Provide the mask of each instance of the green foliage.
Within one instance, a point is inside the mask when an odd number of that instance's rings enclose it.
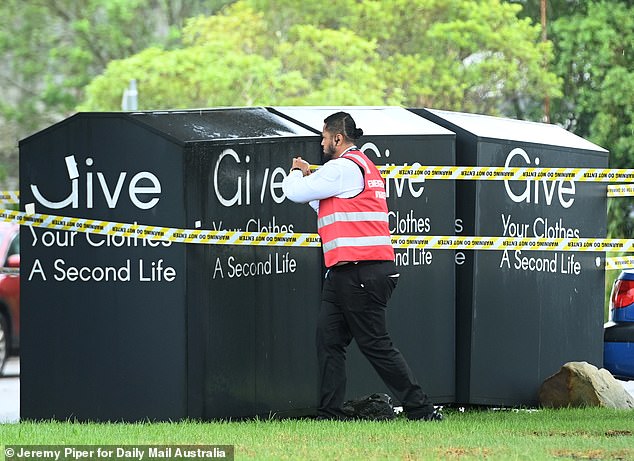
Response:
[[[0,64],[0,81],[4,95],[0,103],[0,133],[8,133],[0,139],[0,157],[12,176],[17,176],[17,140],[69,115],[83,98],[84,88],[93,78],[102,73],[109,61],[133,55],[151,46],[170,47],[179,41],[178,32],[182,26],[184,18],[200,13],[211,14],[228,0],[3,0],[0,4],[0,53],[3,58]]]
[[[561,17],[581,13],[585,14],[587,2],[587,0],[545,0],[547,22],[553,21]],[[541,10],[541,0],[509,0],[509,2],[522,5],[523,11],[519,14],[523,17],[528,17],[532,18],[538,23],[540,22]]]
[[[210,46],[199,46],[178,50],[166,51],[155,48],[148,49],[131,58],[124,60],[112,61],[103,76],[98,77],[91,85],[88,92],[88,98],[80,110],[118,110],[121,103],[121,88],[125,87],[130,79],[136,78],[139,89],[140,108],[173,108],[223,106],[235,105],[235,101],[243,101],[245,105],[252,105],[265,98],[269,94],[279,92],[283,88],[290,93],[291,88],[301,88],[302,81],[295,73],[283,73],[279,59],[267,59],[261,56],[238,53],[226,53],[221,49]]]
[[[268,95],[279,93],[283,90],[291,97],[307,85],[296,72],[285,72],[279,58],[265,56],[251,52],[254,47],[260,49],[267,45],[262,18],[249,8],[238,6],[229,10],[232,14],[193,18],[184,26],[182,42],[188,46],[171,50],[151,48],[127,59],[111,61],[103,75],[95,79],[87,90],[87,98],[78,110],[119,110],[121,102],[121,92],[130,79],[136,79],[139,90],[139,109],[150,109],[246,105],[256,105]]]
[[[563,126],[569,130],[610,150],[610,168],[632,168],[634,164],[634,128],[633,124],[634,102],[634,58],[633,54],[634,38],[634,6],[632,0],[591,0],[548,0],[546,4],[547,34],[554,44],[555,61],[552,66],[563,83],[561,96],[553,99],[551,109],[551,120]],[[615,198],[608,201],[608,236],[615,238],[630,238],[634,235],[633,204],[631,198]],[[529,0],[508,0],[523,5],[521,16],[530,17],[537,23],[541,20],[540,2]]]
[[[358,421],[266,420],[259,419],[236,422],[221,421],[217,422],[186,421],[165,423],[106,423],[98,424],[70,422],[23,421],[18,424],[0,424],[0,440],[6,445],[105,445],[116,446],[141,444],[166,446],[181,445],[234,445],[236,460],[322,460],[326,459],[361,460],[454,460],[522,460],[589,459],[623,460],[634,458],[631,411],[596,408],[578,408],[526,410],[446,410],[447,418],[441,422],[408,421],[404,417],[385,422]]]
[[[550,44],[539,42],[539,29],[528,20],[516,18],[519,7],[497,0],[396,0],[391,2],[346,0],[329,7],[313,2],[242,0],[224,9],[222,14],[191,19],[184,28],[181,49],[154,51],[151,62],[142,62],[134,57],[109,66],[102,76],[87,88],[87,98],[80,109],[111,110],[119,106],[121,84],[132,76],[138,80],[140,108],[151,109],[208,105],[312,104],[321,105],[367,105],[398,104],[406,106],[430,106],[494,114],[507,113],[522,117],[519,101],[524,102],[548,94],[559,95],[556,75],[543,70],[553,56]],[[178,64],[185,65],[190,71],[160,71],[162,78],[182,80],[158,85],[149,73]],[[185,56],[197,65],[187,67]]]
[[[633,168],[634,150],[634,9],[628,2],[592,1],[587,3],[585,11],[568,16],[562,16],[553,25],[554,40],[557,48],[557,72],[564,80],[564,96],[554,101],[553,121],[561,124],[577,134],[605,147],[610,150],[610,168]],[[610,199],[608,215],[609,235],[614,238],[631,238],[634,234],[634,224],[631,198]]]

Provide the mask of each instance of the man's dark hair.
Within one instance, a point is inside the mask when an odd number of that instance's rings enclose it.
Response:
[[[327,117],[324,121],[326,130],[332,134],[341,134],[349,141],[353,141],[359,138],[363,135],[363,129],[357,128],[355,122],[351,115],[345,112],[337,112]]]

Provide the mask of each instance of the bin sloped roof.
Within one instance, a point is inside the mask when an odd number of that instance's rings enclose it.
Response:
[[[403,108],[394,106],[278,106],[271,108],[273,111],[303,124],[319,133],[322,131],[324,118],[338,111],[348,112],[356,122],[357,127],[363,129],[365,135],[454,135],[454,133],[430,121],[416,115]]]
[[[180,142],[196,142],[205,141],[246,139],[250,140],[270,138],[316,136],[314,133],[260,107],[253,108],[229,108],[171,111],[140,112],[129,115],[137,122],[146,125],[158,133],[164,134]]]
[[[79,112],[21,140],[20,146],[35,138],[45,135],[62,127],[75,126],[83,121],[116,120],[131,122],[140,127],[178,144],[194,142],[231,140],[249,140],[302,137],[315,137],[316,133],[273,113],[262,107],[250,108],[218,108],[191,110],[178,110],[135,112]]]
[[[468,132],[477,137],[495,140],[504,140],[556,146],[600,152],[608,152],[607,150],[568,131],[557,125],[519,120],[475,114],[431,109],[423,109],[436,117],[446,120],[451,124]]]

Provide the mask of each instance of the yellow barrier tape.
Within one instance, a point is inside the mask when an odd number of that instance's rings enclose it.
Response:
[[[0,221],[10,222],[52,229],[131,237],[138,237],[184,243],[279,246],[320,247],[321,243],[318,234],[244,232],[191,229],[182,229],[94,220],[39,214],[30,215],[20,211],[0,210]],[[427,179],[516,180],[562,180],[596,182],[634,182],[634,169],[560,168],[470,167],[444,166],[384,166],[377,166],[383,176],[389,178],[422,177]],[[558,239],[536,238],[476,237],[441,236],[403,236],[396,235],[391,237],[395,248],[489,250],[504,250],[509,249],[526,250],[593,251],[634,251],[634,239],[602,239],[580,238]],[[634,184],[608,185],[608,197],[634,196]],[[606,258],[606,270],[634,267],[634,257]],[[19,203],[19,191],[0,191],[0,203]],[[319,166],[310,166],[314,171]]]
[[[15,204],[19,203],[19,192],[15,191],[0,191],[0,203],[15,203]]]
[[[453,236],[405,236],[393,235],[392,240],[394,248],[456,249],[473,250],[528,250],[545,251],[549,250],[564,251],[594,251],[598,252],[607,251],[634,251],[634,240],[624,239],[578,238],[543,238],[539,237],[529,238],[501,237],[475,237]]]
[[[19,268],[5,267],[0,267],[0,274],[14,275],[18,275],[20,274],[20,270]]]
[[[625,197],[634,196],[634,185],[608,185],[607,194],[608,197]]]
[[[571,168],[503,167],[473,167],[451,166],[388,166],[382,165],[377,167],[383,176],[390,178],[401,178],[408,177],[432,179],[497,180],[563,180],[587,182],[611,182],[634,183],[634,169]]]
[[[219,231],[192,229],[169,228],[165,227],[68,217],[35,213],[29,214],[20,211],[6,210],[0,210],[0,221],[11,222],[37,227],[75,232],[84,232],[105,235],[145,238],[156,240],[186,243],[196,243],[211,244],[281,246],[319,247],[321,243],[318,234],[278,233],[251,232]]]
[[[623,256],[621,257],[609,257],[605,259],[605,270],[613,270],[634,269],[634,256]]]
[[[601,182],[634,183],[634,169],[569,168],[505,167],[476,167],[454,166],[376,165],[383,176],[387,178],[413,178],[461,180],[562,180],[590,182]],[[634,196],[634,185],[608,185],[608,196]],[[0,191],[0,203],[19,203],[19,191]],[[318,170],[320,165],[311,165],[312,172]]]
[[[300,233],[278,233],[231,231],[218,231],[195,229],[184,229],[105,221],[40,214],[28,214],[20,211],[0,210],[0,221],[13,222],[42,228],[107,235],[147,238],[154,240],[188,243],[235,245],[320,247],[321,243],[318,234]],[[619,251],[623,252],[634,251],[634,239],[568,238],[537,238],[442,236],[392,235],[392,242],[395,248],[490,250],[501,250],[512,249],[517,250],[600,251]]]
[[[532,167],[496,167],[484,166],[478,167],[456,166],[425,166],[403,165],[376,165],[384,178],[412,178],[462,180],[547,180],[551,181],[562,180],[585,182],[599,182],[634,183],[634,169],[575,168],[555,167],[550,168]],[[315,171],[320,167],[317,165],[311,165],[311,170]]]

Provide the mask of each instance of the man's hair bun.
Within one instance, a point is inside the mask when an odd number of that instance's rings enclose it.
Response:
[[[356,127],[356,124],[353,118],[347,112],[337,112],[327,117],[324,121],[326,128],[329,132],[334,134],[339,133],[343,134],[348,140],[355,140],[359,138],[363,135],[363,130]]]

